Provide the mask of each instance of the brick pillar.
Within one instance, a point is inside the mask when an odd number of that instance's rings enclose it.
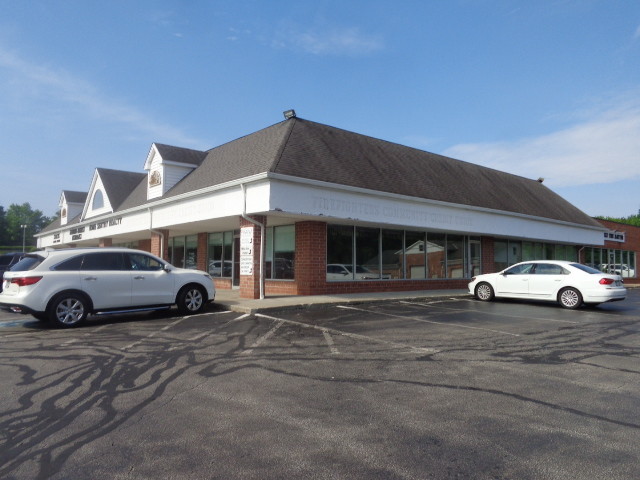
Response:
[[[491,273],[495,272],[494,242],[494,237],[487,237],[483,236],[481,239],[481,269],[482,273]]]
[[[198,234],[197,247],[197,269],[209,272],[208,271],[207,259],[208,257],[208,235],[205,231]]]
[[[111,247],[113,243],[112,240],[112,238],[102,238],[100,239],[99,240],[99,247]]]
[[[151,239],[143,239],[138,242],[138,249],[143,251],[150,252],[151,252]]]
[[[296,223],[295,228],[296,233],[295,246],[295,278],[297,286],[297,293],[300,295],[315,295],[324,293],[326,282],[326,223],[314,221],[305,221]]]
[[[169,230],[158,230],[163,234],[161,236],[155,233],[151,233],[151,253],[167,261],[168,261],[168,252],[169,234]],[[162,253],[160,250],[162,244]]]
[[[246,247],[251,246],[253,253],[253,270],[251,275],[244,275],[240,274],[240,298],[256,299],[260,298],[260,252],[261,228],[240,216],[241,240],[242,241],[242,228],[249,227],[253,228],[252,244],[244,246]],[[254,216],[252,214],[252,218],[266,226],[266,217],[258,215]],[[242,268],[242,253],[240,254],[241,262],[241,270]],[[243,249],[243,244],[241,243],[240,248]]]

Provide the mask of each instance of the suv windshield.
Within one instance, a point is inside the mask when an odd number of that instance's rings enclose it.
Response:
[[[17,263],[10,268],[10,271],[26,271],[34,269],[37,266],[45,259],[39,255],[33,254],[27,254]]]

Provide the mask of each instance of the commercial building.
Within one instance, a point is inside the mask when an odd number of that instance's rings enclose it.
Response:
[[[636,251],[624,243],[605,243],[605,236],[617,230],[596,221],[537,181],[298,118],[290,111],[286,120],[205,152],[153,143],[141,173],[97,168],[87,192],[63,191],[60,198],[61,218],[37,235],[39,247],[124,245],[151,251],[178,266],[199,268],[211,272],[218,288],[239,288],[243,298],[285,294],[304,295],[376,291],[402,291],[464,287],[473,274],[498,270],[517,261],[538,258],[578,260],[601,264],[634,266],[627,273],[635,277]]]

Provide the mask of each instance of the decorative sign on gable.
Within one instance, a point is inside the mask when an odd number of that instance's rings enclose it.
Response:
[[[160,172],[157,170],[155,170],[150,174],[149,179],[149,186],[151,187],[161,185],[162,181],[162,177]]]

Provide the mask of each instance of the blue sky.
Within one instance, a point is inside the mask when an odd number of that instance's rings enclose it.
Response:
[[[0,206],[27,202],[47,215],[54,215],[62,189],[88,191],[95,166],[141,172],[152,142],[206,150],[281,121],[283,111],[294,107],[299,117],[532,178],[545,177],[545,184],[590,215],[628,216],[640,210],[640,2],[636,0],[517,0],[223,1],[72,1],[0,0]]]

